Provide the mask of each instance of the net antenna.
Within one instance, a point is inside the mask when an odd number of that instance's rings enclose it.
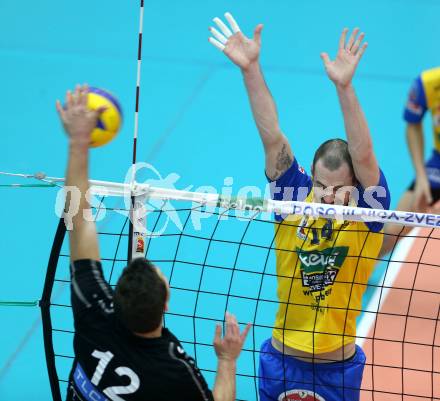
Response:
[[[129,225],[129,236],[128,247],[127,262],[136,257],[145,257],[146,228],[146,215],[144,212],[145,194],[135,195],[132,188],[131,198]],[[137,143],[139,123],[139,112],[140,90],[141,77],[142,55],[143,16],[144,14],[144,0],[140,0],[139,28],[138,39],[138,49],[137,72],[136,85],[135,108],[134,130],[133,139],[132,161],[131,178],[130,177],[131,188],[135,187],[136,171],[136,165]]]

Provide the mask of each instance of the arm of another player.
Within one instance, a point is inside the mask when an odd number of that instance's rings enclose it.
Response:
[[[88,88],[85,86],[77,86],[73,94],[68,90],[66,97],[66,103],[64,109],[59,101],[56,102],[57,110],[66,132],[69,138],[69,151],[65,187],[76,187],[79,191],[79,199],[74,199],[75,192],[68,192],[66,198],[66,211],[71,207],[72,202],[79,202],[78,213],[72,218],[73,229],[69,231],[70,247],[70,255],[71,261],[83,259],[99,260],[100,258],[95,223],[84,218],[84,212],[90,212],[90,206],[85,196],[89,188],[88,175],[89,146],[91,133],[96,126],[99,115],[105,110],[103,109],[96,111],[90,110],[87,106],[87,94]]]
[[[414,191],[413,207],[415,211],[425,212],[427,208],[432,202],[432,197],[430,184],[426,172],[424,158],[424,137],[422,123],[417,123],[415,124],[407,123],[406,135],[407,141],[416,175]]]
[[[349,150],[351,156],[356,177],[362,186],[365,188],[378,185],[380,173],[377,161],[374,152],[370,133],[366,119],[352,85],[352,80],[358,64],[367,46],[367,43],[362,44],[364,37],[364,33],[361,33],[358,37],[359,29],[355,29],[346,44],[346,38],[348,30],[346,27],[341,35],[338,52],[336,57],[332,62],[326,52],[321,54],[325,67],[328,76],[335,84],[343,115]]]
[[[256,27],[254,33],[254,38],[248,38],[241,32],[239,26],[230,13],[226,13],[225,17],[231,28],[230,30],[219,18],[213,18],[221,32],[213,27],[209,28],[213,37],[208,38],[210,42],[219,49],[235,64],[241,69],[255,121],[265,150],[266,164],[266,174],[272,180],[279,178],[291,165],[293,161],[293,154],[288,141],[280,129],[277,111],[275,103],[264,79],[259,60],[261,45],[261,33],[263,28],[261,24]]]
[[[249,323],[241,334],[236,318],[233,314],[226,313],[226,332],[223,338],[221,336],[221,326],[217,324],[214,341],[214,346],[218,360],[217,373],[213,393],[215,401],[234,401],[236,398],[236,361],[239,356],[251,325]]]

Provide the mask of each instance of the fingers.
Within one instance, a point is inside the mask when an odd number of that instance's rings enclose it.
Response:
[[[214,343],[219,343],[221,340],[222,328],[220,324],[217,324],[215,330]]]
[[[340,38],[339,45],[339,49],[344,49],[345,47],[346,36],[348,31],[348,28],[344,28]]]
[[[221,51],[224,51],[225,47],[225,45],[224,45],[217,40],[211,37],[208,40],[209,42]]]
[[[76,85],[75,89],[73,93],[69,90],[67,91],[66,96],[66,109],[69,109],[76,105],[88,106],[87,105],[87,101],[88,93],[89,89],[87,84],[83,84],[85,85]]]
[[[66,93],[66,100],[65,102],[67,110],[73,106],[73,98],[72,94],[70,90],[69,89]]]
[[[211,43],[220,50],[223,51],[228,40],[232,35],[241,32],[240,28],[235,20],[231,14],[228,12],[224,14],[226,19],[231,27],[232,31],[226,26],[220,18],[216,17],[213,20],[216,25],[217,25],[221,32],[213,27],[208,28],[214,37],[215,38],[209,38],[210,43]]]
[[[79,101],[83,106],[87,106],[88,95],[89,89],[87,84],[83,84],[83,85],[80,89],[80,97]]]
[[[235,343],[236,345],[240,344],[240,350],[249,332],[252,325],[248,323],[242,333],[240,333],[240,329],[235,315],[225,312],[225,327],[224,340],[222,340],[222,326],[219,324],[216,325],[214,339],[214,344],[219,345],[224,342],[231,344]]]
[[[233,35],[230,29],[217,17],[216,16],[213,20],[217,25],[218,26],[225,37],[228,38]]]
[[[239,32],[241,31],[237,23],[233,17],[229,12],[227,12],[224,14],[226,19],[231,27],[234,34]]]
[[[366,34],[362,32],[358,37],[359,28],[355,28],[352,33],[346,45],[345,44],[348,28],[344,28],[343,32],[341,36],[339,44],[339,48],[348,52],[355,56],[358,62],[366,50],[368,44],[366,42],[361,46],[363,40]]]
[[[354,43],[352,47],[351,48],[351,52],[354,54],[356,54],[359,49],[361,43],[365,36],[365,34],[366,33],[362,32]]]
[[[330,64],[330,59],[328,54],[324,52],[320,54],[321,58],[323,61],[326,66],[329,62]]]
[[[359,50],[356,55],[358,61],[360,60],[364,53],[368,45],[368,44],[366,41]]]
[[[107,106],[103,106],[99,107],[97,110],[96,108],[96,112],[98,116],[105,112],[108,109]]]
[[[350,36],[350,37],[347,44],[346,49],[351,50],[355,41],[355,39],[359,31],[359,28],[355,28]]]
[[[236,319],[235,315],[231,315],[232,326],[232,330],[231,330],[234,337],[240,337],[240,331],[237,319]]]
[[[261,24],[260,24],[255,28],[254,35],[254,39],[260,46],[261,42],[261,34],[263,29],[263,25]]]
[[[66,120],[65,119],[65,113],[60,101],[58,99],[56,102],[56,108],[59,115],[62,121]]]
[[[82,96],[81,89],[82,89],[80,85],[78,83],[75,87],[75,89],[72,95],[72,105],[82,104],[81,103],[81,94]]]
[[[252,326],[251,323],[248,323],[243,331],[241,335],[242,343],[244,343],[244,341],[245,341],[251,327]]]
[[[227,311],[225,315],[226,319],[226,335],[233,336],[237,336],[237,333],[239,333],[238,324],[235,316],[231,314],[228,312]]]
[[[232,33],[221,20],[217,17],[213,19],[213,20],[221,30],[224,33],[221,33],[216,29],[213,27],[209,27],[211,34],[215,37],[211,37],[208,39],[210,43],[216,47],[221,51],[224,51],[228,39],[232,34]],[[229,13],[230,17],[233,17],[230,15]]]
[[[227,38],[219,32],[218,31],[218,30],[213,27],[210,27],[209,29],[211,33],[214,37],[214,38],[218,40],[221,44],[226,45],[227,41]]]
[[[235,316],[236,315],[231,314],[227,311],[225,315],[226,321],[226,332],[225,336],[230,336],[240,340],[242,344],[243,344],[247,336],[252,325],[249,322],[241,334],[238,322]]]

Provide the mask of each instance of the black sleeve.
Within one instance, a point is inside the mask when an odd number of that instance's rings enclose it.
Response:
[[[107,318],[109,315],[114,313],[113,302],[113,291],[104,278],[101,263],[98,261],[85,259],[72,262],[70,266],[71,270],[71,301],[75,325],[96,319]]]
[[[185,397],[182,399],[189,399],[197,401],[214,401],[213,394],[209,388],[207,383],[196,363],[194,359],[185,352],[180,342],[171,332],[164,328],[163,335],[168,337],[170,341],[169,346],[169,356],[182,367],[182,375],[180,378],[184,389]]]

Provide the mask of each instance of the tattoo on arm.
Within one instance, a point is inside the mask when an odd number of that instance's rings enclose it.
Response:
[[[288,151],[288,147],[287,144],[283,144],[281,149],[277,155],[276,158],[275,169],[274,173],[272,177],[268,177],[272,180],[275,180],[279,178],[291,165],[293,161],[292,157],[291,156]]]

